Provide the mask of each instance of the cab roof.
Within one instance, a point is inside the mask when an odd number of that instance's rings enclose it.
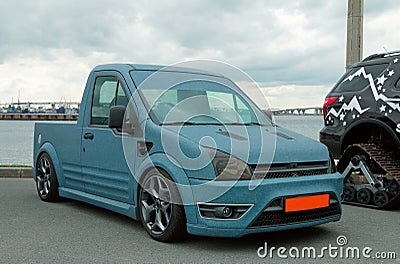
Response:
[[[94,71],[108,70],[129,71],[133,70],[144,71],[157,71],[174,72],[193,73],[197,74],[210,75],[214,76],[223,77],[222,75],[212,72],[205,71],[200,69],[186,67],[166,66],[161,65],[141,64],[129,64],[117,63],[115,64],[105,64],[96,66],[93,70]]]

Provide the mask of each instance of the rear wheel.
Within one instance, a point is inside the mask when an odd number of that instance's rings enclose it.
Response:
[[[147,173],[142,182],[139,198],[140,218],[145,229],[150,236],[156,240],[164,242],[176,241],[184,238],[186,234],[186,220],[183,207],[182,205],[176,203],[176,201],[180,201],[180,198],[178,190],[175,184],[167,174],[156,169],[153,169]]]
[[[48,202],[53,202],[59,200],[58,187],[59,187],[54,166],[54,165],[50,157],[47,153],[42,153],[37,161],[36,170],[36,185],[38,194],[41,200]]]

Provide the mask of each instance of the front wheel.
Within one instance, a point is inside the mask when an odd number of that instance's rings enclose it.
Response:
[[[183,239],[186,234],[186,220],[183,207],[181,204],[175,203],[180,200],[178,189],[173,181],[167,174],[156,169],[152,169],[143,178],[139,196],[140,218],[145,229],[150,236],[156,240],[163,242],[177,241]]]
[[[53,202],[59,200],[58,187],[58,183],[55,170],[54,165],[50,157],[47,153],[42,153],[37,161],[36,170],[36,185],[38,194],[41,200],[48,202]]]

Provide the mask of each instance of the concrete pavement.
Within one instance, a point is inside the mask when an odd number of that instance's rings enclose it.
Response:
[[[0,179],[0,263],[110,263],[272,263],[400,263],[399,237],[400,233],[400,211],[379,211],[348,206],[344,206],[342,221],[299,230],[252,235],[236,239],[213,238],[190,236],[184,243],[166,244],[154,241],[145,232],[140,223],[118,214],[79,202],[68,200],[57,203],[46,203],[38,199],[33,179],[8,179]],[[257,256],[257,250],[267,242],[268,247],[284,247],[288,249],[292,247],[314,247],[319,251],[322,247],[337,246],[336,238],[341,235],[347,236],[347,246],[363,248],[369,246],[374,251],[397,252],[397,260],[377,260],[361,258],[360,260],[337,258],[329,258],[327,251],[324,259],[311,260],[307,258],[293,259],[295,258],[280,259],[275,251],[272,259],[268,256],[262,259]]]

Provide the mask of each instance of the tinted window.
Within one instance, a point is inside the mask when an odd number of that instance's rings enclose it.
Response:
[[[395,88],[398,90],[400,90],[400,79],[398,80],[397,81],[395,85]]]
[[[117,105],[121,105],[126,107],[128,103],[127,97],[121,85],[116,77],[108,76],[96,78],[93,96],[91,111],[91,124],[94,125],[108,126],[109,110],[112,106]]]
[[[374,81],[383,73],[386,68],[387,68],[388,64],[380,64],[378,65],[373,65],[354,68],[349,72],[344,75],[335,86],[334,89],[335,92],[344,92],[357,91],[361,90],[365,88],[370,84],[368,79],[364,78],[362,74],[358,77],[356,74],[351,80],[348,78],[356,73],[364,67],[366,75],[371,74]]]

